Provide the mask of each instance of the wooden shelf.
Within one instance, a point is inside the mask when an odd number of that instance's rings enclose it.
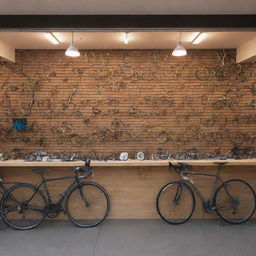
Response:
[[[112,167],[125,166],[130,167],[143,166],[147,167],[153,166],[157,167],[164,166],[168,166],[169,161],[173,163],[173,164],[181,162],[196,166],[209,166],[216,165],[216,163],[227,163],[227,165],[248,166],[252,166],[256,165],[256,159],[245,159],[239,160],[230,159],[226,160],[175,160],[171,161],[167,160],[143,160],[145,161],[133,160],[122,161],[114,160],[105,161],[91,160],[91,167]],[[47,162],[29,162],[22,160],[9,160],[5,161],[0,161],[0,167],[69,167],[84,166],[84,161],[77,161]]]

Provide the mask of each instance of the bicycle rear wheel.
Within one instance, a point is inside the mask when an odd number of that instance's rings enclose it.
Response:
[[[108,195],[105,189],[100,185],[96,183],[92,182],[85,182],[74,187],[67,196],[65,203],[65,208],[67,215],[71,222],[80,227],[89,228],[97,225],[104,221],[108,214],[110,207],[110,200]]]
[[[195,199],[194,194],[191,188],[186,184],[182,182],[171,182],[162,187],[157,197],[156,204],[157,210],[161,218],[165,221],[170,224],[181,224],[186,222],[192,216],[195,206]]]
[[[214,202],[218,216],[224,220],[230,223],[235,224],[239,224],[244,222],[248,220],[252,216],[255,211],[256,205],[256,201],[255,193],[252,187],[246,182],[242,180],[238,179],[230,179],[219,186],[215,193]]]
[[[46,212],[45,208],[46,202],[41,192],[36,190],[35,186],[28,184],[20,184],[12,187],[5,193],[1,202],[0,210],[4,221],[7,225],[15,229],[26,230],[34,228],[40,224],[46,216]]]

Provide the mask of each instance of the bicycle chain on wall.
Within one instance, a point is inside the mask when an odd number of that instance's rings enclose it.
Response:
[[[67,58],[63,51],[35,50],[17,50],[16,55],[16,63],[0,62],[0,71],[1,101],[0,110],[1,124],[0,143],[1,151],[15,151],[29,152],[41,150],[48,151],[95,153],[106,156],[123,151],[132,152],[142,151],[154,153],[160,150],[174,154],[195,148],[203,152],[213,152],[216,148],[227,153],[234,145],[255,146],[256,138],[256,97],[256,63],[236,64],[234,50],[189,50],[186,57],[173,57],[170,50],[110,50],[81,51],[81,58]],[[12,130],[12,118],[27,118],[27,131]]]

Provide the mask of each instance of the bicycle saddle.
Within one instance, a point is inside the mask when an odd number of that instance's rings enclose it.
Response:
[[[187,163],[181,162],[176,163],[178,164],[172,164],[170,161],[169,164],[170,168],[171,166],[175,168],[177,168],[188,167],[189,165]]]
[[[35,174],[36,173],[40,174],[45,173],[49,171],[48,169],[34,169],[32,170]]]

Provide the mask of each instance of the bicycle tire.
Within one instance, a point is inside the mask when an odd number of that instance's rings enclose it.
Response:
[[[2,214],[0,210],[0,231],[4,230],[4,229],[8,228],[8,226],[4,221],[2,218]],[[0,204],[1,206],[2,197],[0,200]]]
[[[3,197],[1,202],[0,209],[3,221],[9,226],[15,229],[22,230],[27,230],[32,229],[40,225],[46,216],[46,211],[45,207],[46,205],[46,201],[44,196],[41,191],[37,190],[35,186],[31,184],[24,183],[20,184],[14,186],[7,190]],[[29,199],[35,193],[32,199],[27,203],[24,202]],[[32,203],[36,205],[32,207],[31,200],[35,200]],[[9,213],[15,213],[11,216],[8,216]],[[17,198],[21,196],[21,199]],[[25,211],[27,215],[25,217]],[[35,213],[38,213],[35,217]],[[37,205],[41,204],[41,206]],[[23,198],[26,197],[26,199]]]
[[[239,179],[230,179],[221,184],[217,189],[214,196],[214,204],[216,212],[220,218],[229,223],[234,224],[239,224],[243,223],[251,218],[254,213],[256,209],[256,196],[254,191],[250,184],[243,180]],[[241,217],[237,216],[233,216],[236,214],[235,209],[237,207],[239,207]],[[242,213],[248,210],[248,214],[244,217],[242,217]],[[246,206],[250,199],[251,206],[248,207]],[[239,192],[240,194],[239,199],[237,196]],[[223,196],[227,196],[227,199],[224,199]],[[241,191],[245,192],[247,193],[241,194]],[[224,192],[224,195],[220,194]],[[240,187],[237,185],[240,184]],[[240,203],[245,202],[242,204]],[[230,185],[233,184],[233,186]]]
[[[185,183],[180,181],[173,181],[175,182],[170,182],[163,186],[160,190],[157,197],[156,201],[156,205],[157,211],[160,216],[163,220],[169,224],[178,225],[178,224],[182,224],[189,220],[193,213],[195,208],[195,198],[194,193],[190,187]],[[187,209],[187,213],[185,217],[181,219],[180,211],[177,215],[176,209],[175,211],[168,209],[169,214],[170,214],[169,219],[168,217],[164,212],[164,202],[166,205],[166,201],[167,199],[168,206],[172,207],[171,206],[168,201],[170,200],[170,196],[172,196],[176,197],[178,193],[178,189],[181,188],[182,186],[182,191],[179,193],[183,193],[181,200],[180,198],[178,199],[183,201],[181,202],[183,203],[185,198],[182,197],[188,195],[190,196],[191,204],[191,206]],[[174,206],[180,207],[179,211],[183,210],[184,212],[185,208],[184,204],[183,204],[177,202],[179,200],[177,200],[173,199],[172,201]],[[173,188],[177,184],[177,188],[172,191],[176,194],[172,194],[168,195],[168,194],[171,188]],[[166,200],[165,201],[161,202],[162,198]],[[186,194],[183,192],[185,187]],[[166,199],[163,197],[167,197]]]
[[[79,185],[77,185],[70,191],[65,200],[65,210],[68,217],[71,222],[76,225],[80,227],[87,228],[93,227],[99,224],[105,220],[109,212],[110,208],[110,199],[106,190],[100,185],[94,182],[84,182]],[[95,205],[102,201],[103,202],[102,206]],[[81,201],[77,203],[78,194]],[[88,205],[82,205],[86,203],[83,197],[85,197]],[[82,190],[83,195],[80,194]]]

